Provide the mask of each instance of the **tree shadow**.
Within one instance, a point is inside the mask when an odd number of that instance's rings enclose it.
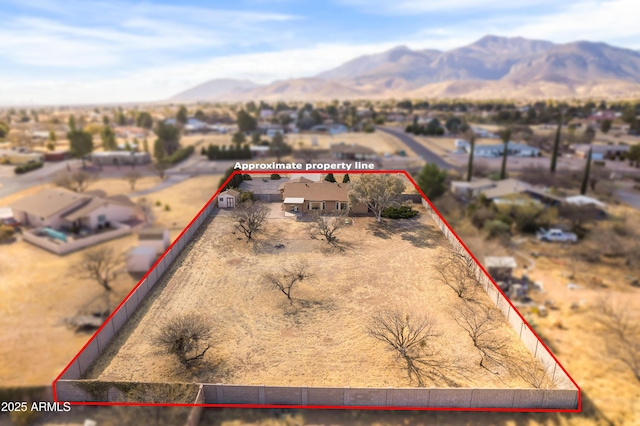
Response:
[[[447,241],[443,234],[434,227],[428,226],[420,226],[422,227],[406,230],[401,235],[402,240],[408,241],[414,246],[418,248],[435,248],[444,245]]]
[[[379,223],[375,222],[368,224],[366,229],[372,233],[374,237],[385,239],[390,239],[393,234],[392,228],[388,224],[383,221]]]

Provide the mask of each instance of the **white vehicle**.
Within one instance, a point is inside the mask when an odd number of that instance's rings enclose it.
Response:
[[[565,232],[559,229],[552,229],[546,230],[542,227],[536,234],[537,239],[544,242],[566,242],[577,243],[578,239],[577,235],[573,233]]]

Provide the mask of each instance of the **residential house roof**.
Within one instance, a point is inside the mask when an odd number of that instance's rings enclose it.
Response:
[[[61,188],[48,188],[38,193],[20,199],[10,205],[13,210],[21,211],[35,216],[47,218],[52,216],[58,213],[73,207],[87,202],[92,197],[86,195],[77,193]]]
[[[159,240],[164,240],[164,235],[167,229],[159,226],[145,226],[139,230],[138,235],[139,239],[148,240],[156,239]]]
[[[606,204],[605,204],[594,198],[582,195],[572,196],[564,198],[569,203],[579,205],[587,205],[591,204],[601,208],[606,208]]]
[[[510,179],[499,180],[501,181],[495,181],[495,186],[487,189],[483,192],[486,198],[490,199],[502,197],[513,194],[520,193],[532,188],[531,185],[516,179],[508,178]]]
[[[89,198],[88,202],[82,204],[69,212],[66,213],[61,217],[65,219],[72,222],[86,216],[98,208],[104,206],[108,205],[108,201],[104,199],[96,197],[97,198]]]
[[[285,198],[302,198],[309,201],[337,201],[348,202],[349,200],[348,193],[350,189],[350,184],[346,183],[333,183],[325,181],[319,181],[321,182],[307,183],[288,182],[284,185],[283,196]]]
[[[232,189],[228,189],[228,190],[222,192],[218,195],[229,195],[235,197],[239,196],[240,194],[240,192]]]
[[[285,185],[289,183],[313,183],[317,181],[300,176],[302,177],[298,177],[290,179],[290,180],[279,185],[278,189],[281,191],[283,190]]]
[[[485,260],[484,265],[487,269],[490,268],[500,267],[501,268],[517,268],[517,263],[513,257],[505,256],[487,256],[483,259]]]

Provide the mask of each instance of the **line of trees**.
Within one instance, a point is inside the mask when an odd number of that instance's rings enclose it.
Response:
[[[215,160],[224,160],[247,159],[252,159],[252,153],[249,145],[247,144],[242,146],[234,145],[224,145],[220,146],[211,144],[207,148],[203,147],[201,150],[201,154],[206,156],[208,160],[212,161]]]

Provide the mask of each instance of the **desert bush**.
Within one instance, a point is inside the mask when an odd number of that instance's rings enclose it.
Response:
[[[487,238],[499,238],[505,236],[509,234],[509,225],[499,220],[489,220],[484,223],[483,229],[487,234]]]
[[[278,174],[271,174],[270,179],[273,180],[277,180],[281,179],[281,176]]]
[[[252,176],[248,174],[243,174],[242,177],[243,180],[248,180],[246,181],[252,180]]]
[[[154,338],[154,343],[169,354],[177,357],[179,362],[188,367],[202,359],[211,346],[209,342],[212,335],[210,326],[206,320],[202,316],[195,314],[185,314],[173,317],[163,322],[160,326]]]

